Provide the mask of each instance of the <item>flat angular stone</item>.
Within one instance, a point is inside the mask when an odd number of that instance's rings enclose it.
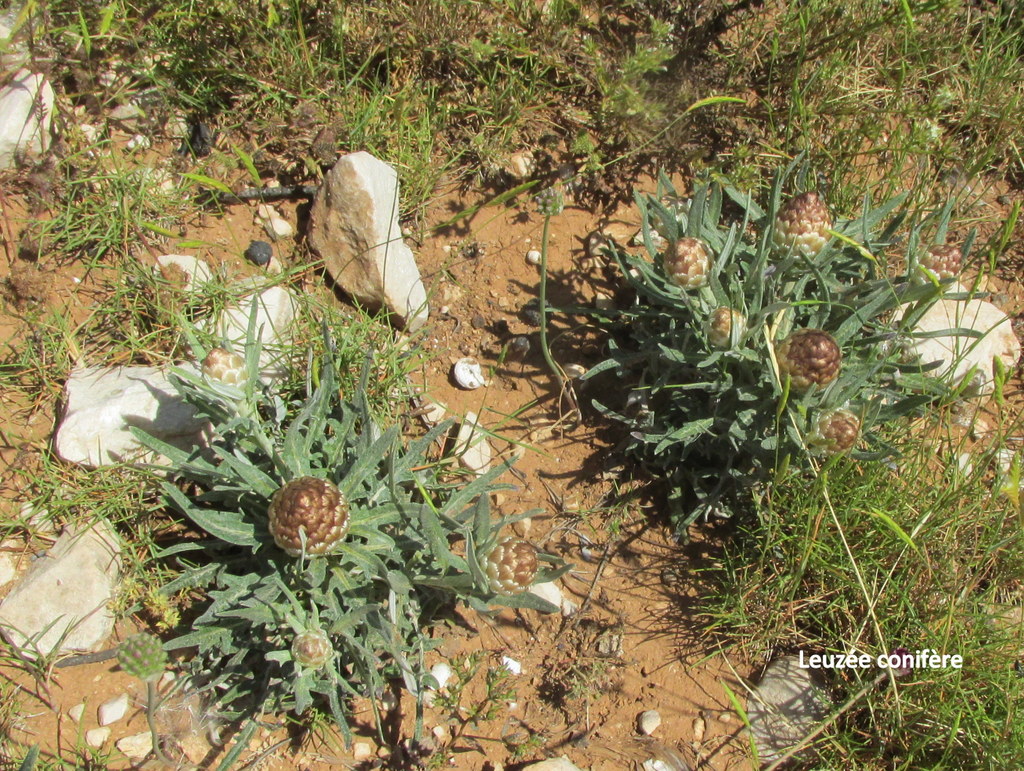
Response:
[[[800,667],[798,656],[784,656],[768,665],[754,695],[748,700],[747,713],[751,729],[757,745],[759,758],[764,763],[774,762],[812,730],[828,713],[828,700],[809,669]]]
[[[272,380],[282,374],[284,367],[283,357],[292,341],[292,327],[298,308],[296,298],[285,288],[276,285],[261,288],[258,279],[253,282],[243,282],[239,288],[239,298],[226,308],[220,318],[217,328],[218,335],[231,343],[234,350],[241,352],[245,349],[249,324],[255,310],[255,333],[261,344],[260,363],[263,376]],[[253,302],[254,297],[256,302],[254,310]]]
[[[38,156],[49,148],[52,117],[55,96],[53,90],[44,76],[21,68],[0,91],[0,168],[12,168],[18,160]]]
[[[361,303],[375,309],[386,308],[410,331],[415,331],[426,322],[428,311],[425,290],[412,252],[402,239],[398,216],[398,179],[394,168],[365,152],[358,152],[341,157],[324,178],[311,209],[308,239],[313,250],[324,262],[327,270],[341,289]]]
[[[559,758],[549,759],[532,764],[523,768],[523,771],[583,771],[579,767],[569,761],[567,757],[563,756]]]
[[[156,257],[157,267],[169,280],[173,280],[174,271],[179,270],[185,275],[185,284],[183,288],[187,291],[192,291],[199,285],[211,281],[212,273],[208,263],[196,257],[185,255],[166,254]]]
[[[954,386],[960,385],[974,369],[964,391],[969,395],[980,395],[991,393],[994,388],[994,373],[993,360],[998,357],[1009,370],[1014,366],[1021,353],[1021,345],[1014,333],[1010,319],[992,303],[978,299],[958,300],[944,298],[937,301],[916,324],[914,333],[934,333],[957,328],[974,330],[984,335],[980,339],[959,335],[949,334],[913,341],[912,351],[918,355],[922,364],[939,362],[939,366],[929,373],[936,377],[948,377]]]
[[[34,562],[0,605],[0,633],[28,656],[47,655],[58,649],[62,652],[96,650],[112,633],[114,619],[108,605],[113,595],[120,562],[120,544],[116,534],[108,524],[101,522],[90,528],[71,526],[59,537],[47,554]]]
[[[66,409],[55,438],[55,448],[59,457],[68,462],[81,464],[92,468],[123,462],[149,462],[154,455],[141,445],[131,432],[130,427],[137,427],[174,446],[187,449],[199,443],[205,422],[195,416],[194,410],[179,397],[165,370],[153,367],[133,366],[113,368],[91,366],[73,369],[65,386]]]
[[[456,439],[453,452],[457,456],[460,465],[478,475],[484,474],[490,467],[492,455],[492,449],[475,413],[467,412],[460,426]]]

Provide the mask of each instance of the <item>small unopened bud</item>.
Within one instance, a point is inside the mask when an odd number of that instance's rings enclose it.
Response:
[[[208,352],[202,363],[202,372],[207,378],[219,381],[229,385],[240,385],[244,383],[247,376],[244,359],[237,354],[216,346]]]
[[[715,309],[710,315],[706,323],[706,333],[712,346],[722,349],[727,349],[731,344],[733,329],[741,330],[746,323],[746,317],[738,311],[723,305]]]
[[[312,630],[298,635],[294,638],[291,649],[293,659],[302,666],[311,669],[319,669],[328,663],[334,654],[330,639],[325,633],[319,630]]]
[[[772,235],[772,241],[777,248],[784,251],[797,251],[809,258],[816,256],[828,243],[831,218],[826,206],[817,193],[807,192],[796,196],[781,208],[776,218]]]
[[[492,590],[500,594],[511,595],[524,591],[533,583],[538,570],[538,562],[536,548],[529,542],[519,539],[505,539],[495,547],[486,560],[486,567]]]
[[[685,289],[692,289],[704,286],[707,282],[711,266],[712,254],[710,249],[700,239],[685,237],[677,241],[664,256],[664,268],[669,279],[673,283]]]
[[[808,443],[815,451],[828,455],[838,454],[852,449],[859,442],[861,427],[861,420],[848,409],[836,409],[826,413],[817,420],[815,431],[808,437]]]
[[[796,391],[805,391],[812,385],[825,386],[832,382],[838,375],[842,359],[840,347],[831,335],[821,329],[801,329],[793,333],[780,344],[776,352],[780,373],[784,377],[788,374],[791,379],[791,387]]]
[[[922,272],[939,280],[956,277],[960,274],[962,266],[962,253],[958,247],[946,244],[930,246],[925,254],[920,258],[919,265]]]

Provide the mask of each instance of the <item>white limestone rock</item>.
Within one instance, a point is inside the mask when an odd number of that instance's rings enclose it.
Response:
[[[650,736],[660,727],[662,720],[660,713],[655,709],[643,711],[638,717],[638,727],[640,732],[644,735]]]
[[[961,335],[950,334],[914,340],[909,352],[920,357],[922,364],[940,362],[939,366],[929,373],[936,377],[948,377],[953,385],[960,385],[973,369],[965,394],[975,396],[991,393],[994,388],[994,373],[993,360],[997,358],[1008,368],[1013,368],[1021,352],[1021,346],[1006,315],[990,302],[976,299],[959,300],[944,298],[937,301],[916,324],[914,333],[932,333],[963,328],[976,331],[984,335],[980,339]]]
[[[24,42],[25,33],[31,25],[27,18],[20,27],[18,21],[19,14],[23,12],[23,8],[13,7],[0,15],[0,72],[6,73],[19,69],[28,63],[29,55]]]
[[[195,411],[179,397],[165,370],[153,367],[133,366],[114,368],[91,366],[75,368],[70,375],[65,386],[66,411],[55,436],[55,448],[59,457],[66,461],[94,468],[122,462],[147,462],[153,460],[153,454],[141,445],[129,429],[135,426],[174,446],[186,449],[199,444],[205,421],[195,417]],[[194,369],[190,364],[181,369]]]
[[[147,731],[124,737],[116,742],[116,746],[124,755],[133,760],[141,760],[147,756],[152,750],[152,734],[148,731]]]
[[[563,755],[561,758],[549,759],[524,767],[522,771],[584,771],[570,761]]]
[[[0,587],[4,586],[14,580],[17,576],[19,559],[19,551],[24,552],[24,543],[17,539],[9,539],[4,541],[0,546]]]
[[[169,272],[176,268],[181,270],[186,276],[185,291],[193,291],[198,286],[209,282],[212,278],[212,272],[209,266],[204,260],[191,256],[185,255],[167,254],[156,257],[157,268],[167,276]]]
[[[551,581],[533,584],[528,591],[539,598],[548,602],[560,610],[563,615],[567,616],[575,612],[575,608],[569,608],[567,613],[567,602],[557,582]]]
[[[238,300],[225,309],[218,321],[217,334],[225,340],[230,341],[235,350],[244,350],[250,321],[255,310],[255,331],[261,345],[260,361],[262,377],[270,381],[283,375],[285,364],[283,357],[292,340],[292,327],[298,308],[297,300],[290,291],[280,286],[263,286],[262,278],[240,283]]]
[[[761,761],[767,763],[774,762],[815,727],[829,713],[828,698],[808,669],[800,667],[798,656],[785,656],[769,664],[753,696],[748,699],[747,714]]]
[[[0,90],[0,168],[11,168],[20,160],[40,155],[49,148],[52,118],[55,96],[52,88],[44,76],[23,68]]]
[[[94,748],[100,748],[108,741],[111,735],[111,728],[104,726],[91,729],[85,732],[85,740],[88,745]]]
[[[58,649],[62,652],[95,650],[108,638],[113,628],[113,616],[108,606],[113,595],[120,564],[120,543],[112,527],[103,521],[90,528],[69,526],[44,556],[35,561],[0,605],[0,631],[8,642],[20,648],[27,656],[47,655]]]
[[[454,446],[454,453],[463,467],[479,475],[483,474],[489,469],[492,457],[492,449],[479,425],[478,415],[468,411],[460,426]]]
[[[425,323],[428,313],[426,294],[412,251],[403,241],[398,219],[399,183],[394,168],[364,151],[341,157],[323,180],[311,209],[308,238],[310,245],[340,288],[361,303],[374,308],[387,308],[408,331],[415,331]]]
[[[99,726],[107,726],[120,720],[124,717],[127,712],[129,704],[128,694],[122,692],[120,695],[105,702],[99,706],[97,713]]]
[[[284,219],[278,210],[267,204],[262,204],[257,207],[257,211],[255,217],[255,223],[261,225],[270,238],[274,241],[290,237],[294,234],[294,229],[290,223]]]

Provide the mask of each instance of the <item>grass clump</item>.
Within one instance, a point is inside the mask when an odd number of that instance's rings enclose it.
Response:
[[[954,187],[992,171],[1020,176],[1020,133],[1018,116],[1024,96],[1020,47],[1024,30],[1020,8],[1007,4],[976,5],[950,0],[916,3],[812,1],[783,7],[778,14],[753,14],[722,38],[717,57],[726,70],[725,81],[740,89],[752,87],[760,98],[752,113],[761,117],[758,127],[728,150],[733,177],[745,184],[755,184],[775,158],[774,148],[809,152],[816,169],[835,185],[832,198],[843,208],[856,205],[865,189],[877,187],[884,198],[911,187],[922,191],[945,185]]]
[[[710,633],[731,653],[759,662],[788,652],[885,655],[898,648],[963,655],[963,668],[918,669],[897,680],[885,678],[871,686],[813,746],[815,769],[854,765],[858,768],[1009,768],[1020,764],[1023,735],[1019,712],[1024,701],[1024,680],[1017,671],[1022,649],[1020,618],[1024,565],[1019,517],[1008,499],[991,490],[982,453],[975,457],[977,470],[964,474],[953,457],[939,459],[921,442],[903,442],[904,456],[898,468],[839,459],[814,475],[805,486],[778,487],[726,548],[715,591],[704,603]],[[825,670],[834,705],[839,705],[873,681],[880,669]]]

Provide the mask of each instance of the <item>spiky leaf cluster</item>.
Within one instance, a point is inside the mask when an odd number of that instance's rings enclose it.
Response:
[[[777,176],[766,207],[722,181],[697,184],[689,207],[665,205],[679,197],[663,177],[658,195],[638,195],[646,255],[615,246],[610,250],[635,292],[635,300],[607,323],[611,332],[609,358],[589,371],[586,378],[614,377],[624,386],[607,390],[624,394],[619,402],[595,402],[600,411],[627,426],[629,450],[657,477],[668,482],[675,521],[681,529],[703,514],[730,515],[748,506],[751,491],[811,462],[813,450],[808,441],[824,417],[842,409],[857,420],[859,437],[844,436],[843,446],[863,458],[881,458],[891,451],[871,428],[913,412],[946,391],[905,353],[915,323],[951,281],[920,283],[918,261],[925,233],[934,239],[944,238],[951,207],[924,217],[910,216],[902,196],[873,207],[866,198],[859,218],[836,221],[829,232],[821,229],[822,211],[806,229],[829,235],[809,251],[791,239],[773,237],[780,222],[791,230],[800,225],[778,215],[785,205],[784,187],[796,168],[795,162]],[[707,279],[702,286],[681,286],[666,263],[676,244],[695,238],[712,250]],[[899,244],[906,257],[896,269],[884,267]]]
[[[325,355],[310,362],[305,392],[287,399],[259,380],[257,346],[246,349],[247,377],[237,386],[212,380],[187,369],[176,370],[176,384],[186,401],[211,421],[209,446],[187,453],[137,431],[139,438],[169,459],[175,478],[163,484],[168,500],[207,536],[172,547],[162,556],[186,560],[184,573],[162,589],[168,594],[192,587],[203,589],[208,602],[189,630],[167,644],[174,648],[194,648],[193,675],[215,688],[228,714],[265,709],[291,709],[301,714],[315,702],[325,702],[344,731],[347,697],[368,696],[374,705],[391,680],[400,680],[413,694],[423,693],[423,653],[435,644],[423,629],[458,600],[484,612],[498,605],[556,610],[535,595],[499,596],[491,587],[485,563],[507,523],[535,512],[498,520],[491,517],[487,500],[506,464],[461,485],[446,478],[430,454],[451,427],[444,424],[405,444],[398,425],[382,430],[371,416],[364,396],[372,367],[369,359],[353,402],[343,399],[337,387],[340,363],[325,328]],[[315,522],[289,521],[288,539],[281,541],[281,505],[319,506],[325,499],[327,508],[344,505],[345,527],[332,529],[330,549],[316,549],[323,535]],[[566,568],[551,555],[537,555],[546,565],[536,580],[550,580]],[[303,489],[284,501],[296,485]]]

